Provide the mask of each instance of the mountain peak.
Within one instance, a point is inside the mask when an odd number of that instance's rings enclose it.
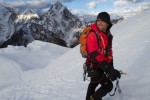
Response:
[[[60,10],[65,8],[65,6],[63,4],[57,1],[57,2],[54,3],[51,9],[59,11],[62,11]]]
[[[58,1],[57,1],[53,4],[56,6],[63,6],[63,4]]]
[[[38,14],[36,12],[30,9],[25,10],[23,13],[25,14],[23,15],[30,14]]]

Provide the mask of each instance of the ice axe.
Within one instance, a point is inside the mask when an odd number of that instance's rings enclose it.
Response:
[[[126,73],[121,70],[119,72],[121,73],[119,74],[126,75],[128,74]]]

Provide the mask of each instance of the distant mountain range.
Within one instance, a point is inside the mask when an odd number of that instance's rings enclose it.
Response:
[[[39,40],[54,43],[60,45],[69,47],[73,47],[78,44],[78,38],[80,34],[82,25],[85,24],[87,24],[92,20],[88,17],[84,16],[78,16],[74,15],[64,6],[59,2],[53,3],[55,4],[50,5],[50,9],[46,12],[40,15],[38,15],[38,13],[30,9],[28,9],[22,12],[19,12],[19,13],[12,8],[4,6],[5,5],[0,5],[0,48],[6,47],[8,45],[15,45],[22,46],[20,45],[26,46],[30,43],[35,40]],[[93,15],[93,19],[94,21],[94,17]]]
[[[94,15],[83,14],[81,15],[77,15],[82,22],[83,25],[88,25],[86,24],[91,23],[95,22],[95,21],[97,17],[98,16]],[[115,24],[125,19],[124,18],[123,16],[113,15],[109,15],[111,16],[111,20],[112,24]]]

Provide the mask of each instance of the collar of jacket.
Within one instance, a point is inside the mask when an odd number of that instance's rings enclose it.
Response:
[[[91,26],[92,30],[93,30],[97,33],[105,37],[107,36],[107,34],[99,30],[98,29],[96,25],[97,24],[92,24]]]

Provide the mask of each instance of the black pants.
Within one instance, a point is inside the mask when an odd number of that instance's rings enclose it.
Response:
[[[103,95],[104,96],[113,89],[113,84],[105,75],[101,80],[97,78],[95,79],[96,78],[91,78],[91,82],[89,84],[87,91],[86,100],[90,100],[90,95],[91,97],[91,94],[94,99],[95,100],[102,100]],[[100,83],[101,87],[96,90],[96,88]]]

